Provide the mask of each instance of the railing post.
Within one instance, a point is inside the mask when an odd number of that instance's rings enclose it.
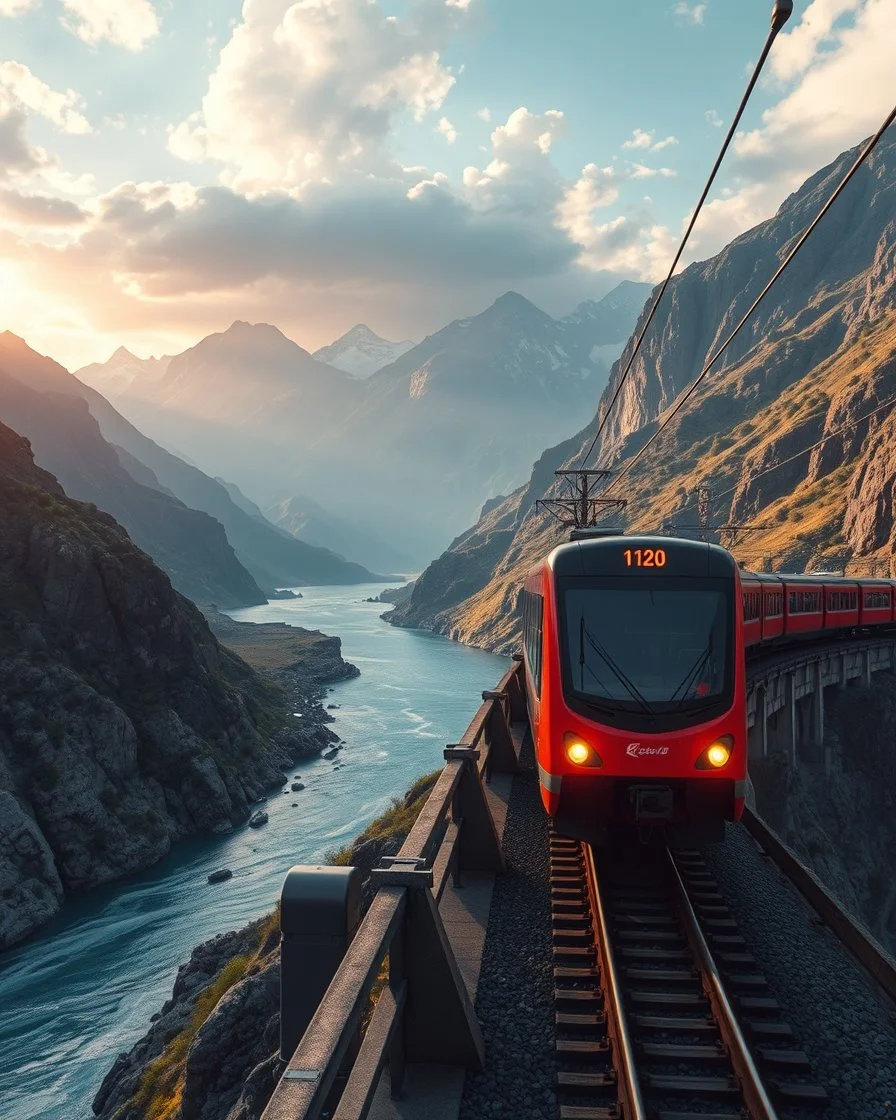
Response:
[[[318,1007],[346,952],[360,921],[362,872],[354,867],[300,865],[291,868],[286,877],[281,895],[280,1028],[280,1057],[284,1062],[290,1060]]]
[[[486,729],[489,749],[486,771],[486,777],[489,781],[492,773],[516,774],[519,769],[517,756],[510,727],[507,710],[510,704],[507,694],[490,691],[485,691],[481,694],[484,701],[493,701]]]
[[[476,764],[481,752],[477,750],[449,745],[443,753],[446,761],[459,760],[464,764],[455,797],[453,818],[459,823],[457,872],[468,870],[499,873],[504,871],[504,863],[500,841],[486,797],[484,786]]]

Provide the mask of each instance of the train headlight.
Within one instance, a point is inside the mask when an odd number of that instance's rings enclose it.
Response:
[[[696,769],[719,769],[725,766],[731,757],[734,741],[731,736],[722,736],[701,754],[696,763]]]
[[[576,766],[591,767],[599,767],[603,764],[600,758],[591,746],[580,737],[569,732],[564,735],[564,748],[567,759]]]

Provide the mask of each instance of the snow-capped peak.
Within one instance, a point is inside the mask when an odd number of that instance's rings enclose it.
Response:
[[[317,360],[335,367],[361,379],[368,377],[396,360],[415,345],[413,341],[392,342],[379,336],[364,324],[357,324],[332,344],[313,353],[313,357]]]

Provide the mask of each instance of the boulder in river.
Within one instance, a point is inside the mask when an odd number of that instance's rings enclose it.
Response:
[[[208,874],[207,880],[211,884],[226,881],[232,877],[232,870],[228,868],[220,868]]]
[[[322,758],[329,760],[335,758],[338,752],[338,748],[334,747],[323,752],[322,753]]]
[[[253,813],[248,822],[250,827],[256,828],[260,827],[268,822],[268,813],[262,809]]]
[[[291,788],[292,792],[297,792],[303,790],[306,786],[302,783],[297,781],[292,783]]]

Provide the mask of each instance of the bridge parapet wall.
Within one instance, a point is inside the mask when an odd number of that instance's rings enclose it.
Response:
[[[790,651],[774,651],[749,663],[747,669],[748,746],[750,759],[763,759],[774,753],[785,753],[794,766],[798,761],[824,763],[826,774],[830,773],[832,760],[824,745],[824,688],[843,688],[860,684],[870,688],[874,672],[896,670],[896,641],[892,636],[850,639],[849,644],[839,643],[822,646],[815,645]]]

